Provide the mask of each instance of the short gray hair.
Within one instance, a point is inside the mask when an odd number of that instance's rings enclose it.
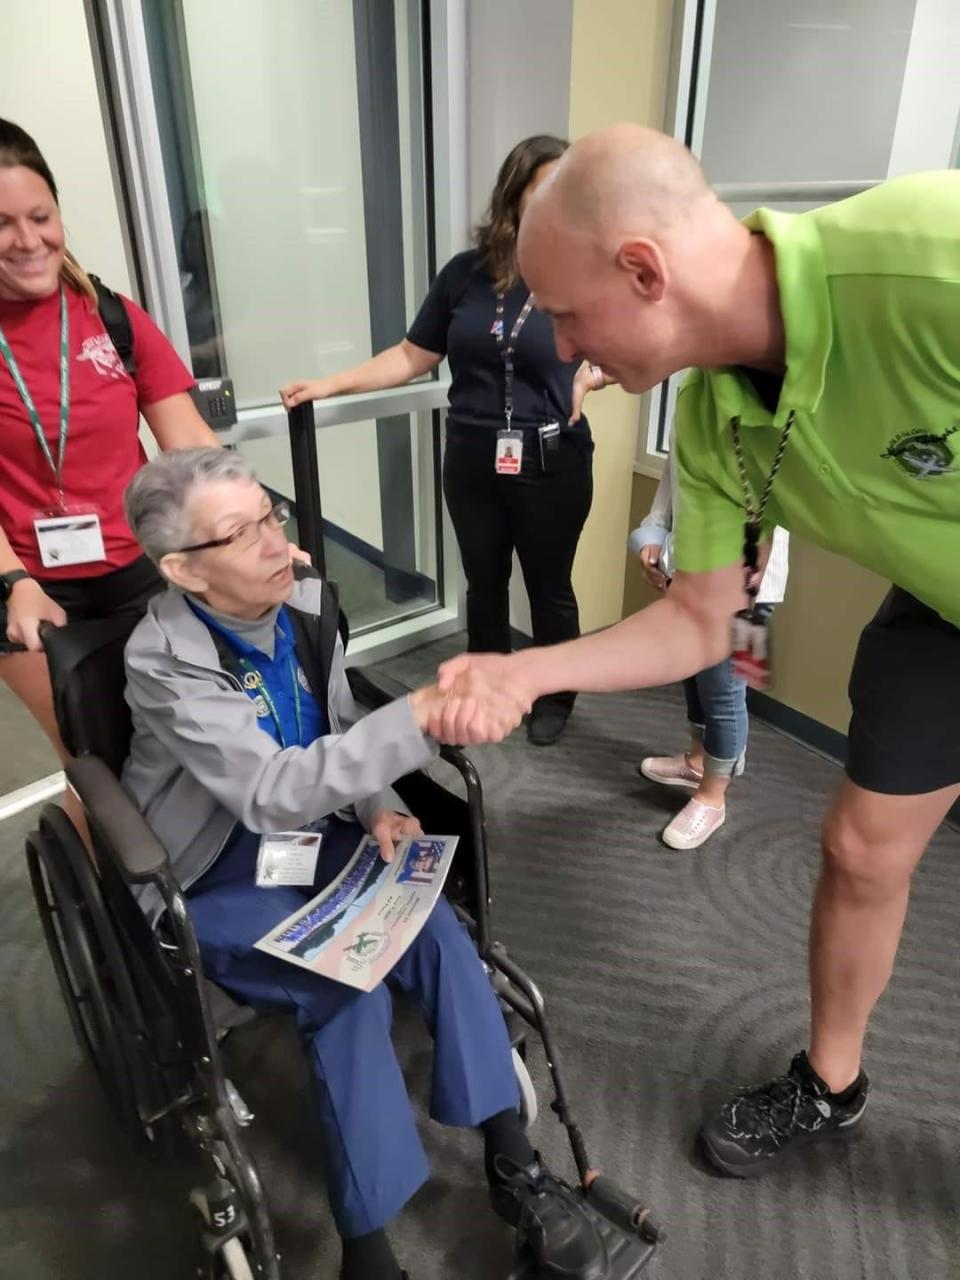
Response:
[[[127,486],[124,496],[126,518],[135,537],[151,560],[156,564],[166,555],[190,544],[192,534],[186,509],[191,492],[198,485],[230,480],[257,481],[256,473],[246,458],[230,450],[212,447],[199,447],[162,452],[140,469]]]

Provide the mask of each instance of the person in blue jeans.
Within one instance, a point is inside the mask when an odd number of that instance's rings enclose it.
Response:
[[[679,755],[646,757],[637,768],[648,780],[692,793],[686,804],[665,827],[661,837],[668,846],[681,851],[701,847],[726,820],[726,794],[733,778],[743,773],[748,734],[748,718],[745,681],[735,674],[729,658],[683,681],[691,736],[687,751]],[[672,530],[676,496],[676,473],[672,449],[664,462],[664,470],[649,513],[629,537],[630,549],[637,554],[646,579],[659,592],[668,589],[672,568]],[[758,591],[758,608],[768,614],[784,597],[788,572],[788,532],[778,527],[774,533],[771,553]]]

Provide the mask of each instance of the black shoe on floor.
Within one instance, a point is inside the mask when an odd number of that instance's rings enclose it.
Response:
[[[864,1120],[869,1084],[867,1076],[862,1071],[854,1084],[840,1095],[831,1094],[826,1084],[810,1065],[804,1051],[794,1057],[788,1074],[756,1087],[741,1090],[723,1104],[718,1113],[704,1124],[699,1134],[702,1147],[713,1165],[727,1175],[746,1178],[763,1174],[789,1152],[812,1142],[850,1139],[858,1132]]]
[[[499,1155],[496,1160],[497,1172],[502,1181],[491,1187],[491,1200],[498,1215],[516,1229],[517,1256],[530,1256],[534,1263],[536,1275],[544,1280],[603,1280],[609,1270],[606,1247],[576,1196],[564,1182],[550,1173],[539,1161],[523,1168]]]
[[[527,735],[529,743],[540,746],[553,745],[562,735],[570,716],[571,708],[554,703],[546,702],[542,704],[535,704],[527,719]]]

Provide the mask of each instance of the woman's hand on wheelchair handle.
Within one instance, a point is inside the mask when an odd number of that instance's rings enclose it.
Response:
[[[299,547],[296,543],[290,542],[289,547],[291,562],[303,564],[312,567],[312,558],[309,552]]]
[[[7,627],[6,638],[10,643],[23,645],[29,652],[42,652],[40,629],[45,622],[58,627],[66,624],[67,616],[62,607],[43,591],[42,587],[33,578],[24,578],[14,584],[7,602]]]

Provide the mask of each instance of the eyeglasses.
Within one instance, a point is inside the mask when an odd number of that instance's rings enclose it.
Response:
[[[291,514],[289,504],[285,501],[280,501],[274,505],[266,515],[257,520],[245,523],[225,537],[187,546],[179,549],[179,553],[184,553],[228,546],[233,546],[240,550],[249,549],[259,541],[265,526],[277,529],[281,528],[288,522]]]

